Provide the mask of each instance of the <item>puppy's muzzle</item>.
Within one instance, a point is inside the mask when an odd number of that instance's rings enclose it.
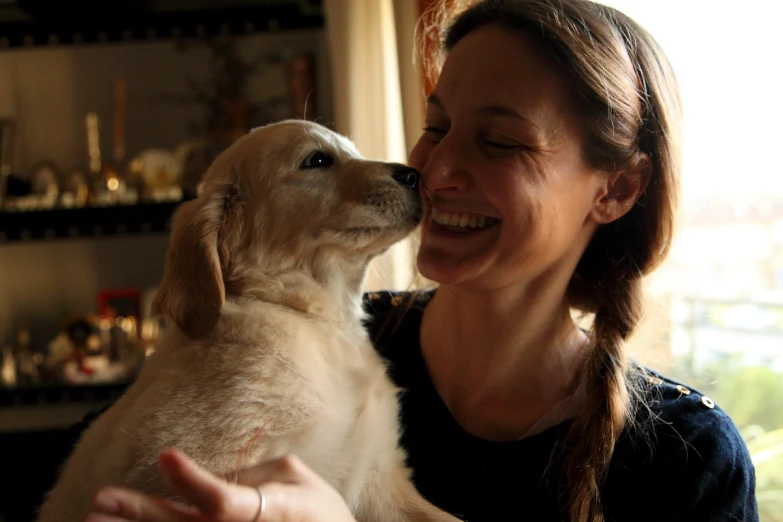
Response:
[[[392,176],[395,181],[404,187],[418,193],[419,181],[419,172],[415,169],[411,167],[403,165],[394,165],[393,168]]]

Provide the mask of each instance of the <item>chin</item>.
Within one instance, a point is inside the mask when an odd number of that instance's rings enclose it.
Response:
[[[474,263],[464,258],[460,259],[446,253],[439,249],[431,248],[422,245],[417,256],[417,269],[424,277],[439,284],[459,284],[474,279],[478,271]]]

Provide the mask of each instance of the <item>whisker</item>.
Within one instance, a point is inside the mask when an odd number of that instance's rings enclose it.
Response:
[[[302,117],[303,120],[307,120],[307,108],[310,96],[314,91],[315,90],[311,89],[306,96],[304,106],[304,113]]]

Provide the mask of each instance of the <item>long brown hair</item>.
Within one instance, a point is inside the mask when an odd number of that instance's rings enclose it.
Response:
[[[437,76],[446,54],[466,35],[482,26],[493,25],[530,34],[551,51],[570,81],[575,109],[586,137],[583,156],[587,164],[610,174],[631,168],[646,155],[651,159],[652,170],[649,185],[629,212],[615,222],[599,227],[581,258],[567,290],[573,308],[593,314],[590,355],[581,377],[588,391],[587,405],[576,417],[562,446],[565,460],[563,485],[572,522],[595,522],[603,520],[600,489],[619,436],[633,418],[634,408],[641,400],[623,345],[640,320],[642,312],[642,279],[666,258],[674,231],[681,164],[681,104],[676,79],[667,58],[652,36],[633,20],[614,9],[586,0],[440,0],[423,16],[419,29],[420,54],[431,83]]]

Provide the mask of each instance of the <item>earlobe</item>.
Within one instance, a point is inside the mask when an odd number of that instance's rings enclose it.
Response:
[[[606,179],[606,183],[598,196],[593,208],[593,219],[600,224],[610,223],[625,215],[634,205],[645,191],[650,183],[652,172],[652,162],[646,153],[640,152],[634,166],[628,169],[616,172]]]

